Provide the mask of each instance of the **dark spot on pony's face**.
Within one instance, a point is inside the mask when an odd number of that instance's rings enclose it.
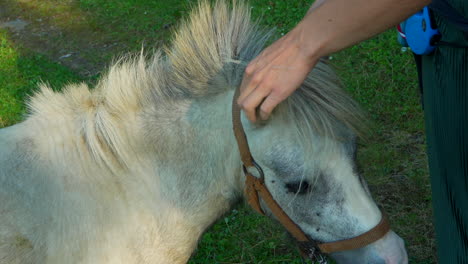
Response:
[[[306,194],[310,192],[311,188],[308,182],[306,181],[296,181],[292,182],[289,182],[285,184],[285,186],[287,190],[287,192],[297,194]]]

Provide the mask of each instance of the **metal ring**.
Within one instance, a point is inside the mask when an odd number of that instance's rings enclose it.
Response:
[[[249,171],[245,165],[244,163],[243,166],[243,170],[245,174],[246,174],[250,173],[253,176],[261,180],[265,179],[264,178],[264,173],[260,165],[257,163],[252,158],[253,167],[255,167],[258,173],[258,175],[256,175],[250,172]]]

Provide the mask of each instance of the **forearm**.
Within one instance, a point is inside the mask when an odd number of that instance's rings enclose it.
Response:
[[[431,0],[325,0],[318,0],[311,8],[306,16],[298,25],[294,30],[300,35],[302,48],[306,49],[312,60],[322,57],[350,46],[354,44],[369,38],[395,25],[424,7],[429,4]]]

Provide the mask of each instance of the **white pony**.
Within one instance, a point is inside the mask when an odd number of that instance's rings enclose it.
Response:
[[[250,21],[249,9],[245,4],[234,3],[230,6],[222,1],[212,5],[203,0],[176,33],[172,45],[163,57],[158,51],[151,59],[140,57],[124,60],[111,67],[108,73],[92,91],[84,84],[67,85],[59,94],[45,85],[29,102],[30,114],[24,122],[0,130],[0,264],[126,263],[148,263],[175,264],[187,262],[205,230],[243,196],[244,178],[231,123],[231,103],[235,89],[239,86],[246,63],[259,53],[270,35]],[[382,215],[354,168],[355,132],[359,120],[355,103],[340,90],[338,81],[327,65],[320,63],[310,75],[301,88],[279,107],[268,122],[254,125],[242,118],[253,154],[265,170],[266,183],[276,200],[298,225],[312,238],[323,241],[334,241],[357,236],[376,226]],[[331,254],[340,263],[406,263],[407,259],[402,240],[390,231],[385,237],[361,249]]]

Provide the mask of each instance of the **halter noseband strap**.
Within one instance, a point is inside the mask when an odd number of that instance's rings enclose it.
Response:
[[[277,219],[298,242],[302,254],[310,258],[316,258],[318,253],[328,253],[351,250],[363,247],[372,243],[383,237],[390,229],[386,214],[382,211],[382,217],[380,222],[373,228],[365,233],[353,238],[333,242],[321,243],[312,239],[304,233],[300,227],[289,217],[274,199],[264,183],[264,176],[262,168],[256,163],[251,154],[247,139],[242,124],[240,117],[241,110],[236,101],[239,94],[239,89],[236,89],[233,100],[232,107],[232,118],[234,134],[237,142],[246,178],[245,185],[245,193],[248,202],[251,207],[264,216],[265,214],[260,206],[259,195]]]

